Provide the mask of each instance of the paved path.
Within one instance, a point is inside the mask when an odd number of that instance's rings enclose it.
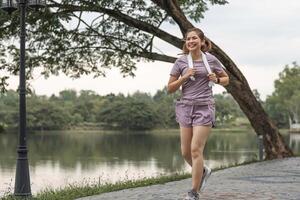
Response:
[[[204,191],[200,196],[200,199],[207,200],[300,200],[300,157],[292,158],[268,161],[230,168],[213,172]],[[164,184],[123,190],[84,198],[80,198],[80,200],[152,200],[182,200],[191,183],[191,178],[179,181],[171,182]]]

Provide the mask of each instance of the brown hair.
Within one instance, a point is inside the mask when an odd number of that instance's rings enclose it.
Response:
[[[204,45],[201,46],[201,51],[204,52],[205,52],[210,50],[212,46],[210,40],[207,38],[205,36],[203,32],[203,31],[198,28],[192,28],[188,29],[185,35],[185,39],[187,36],[187,34],[194,31],[203,42],[204,39]],[[183,48],[183,53],[188,55],[189,51],[186,46],[186,43],[184,43]]]

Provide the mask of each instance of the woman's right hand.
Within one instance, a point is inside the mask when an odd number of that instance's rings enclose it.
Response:
[[[182,77],[187,80],[188,79],[192,76],[194,76],[196,71],[196,69],[194,68],[188,68],[186,72]]]
[[[171,74],[168,84],[168,92],[170,93],[174,92],[178,89],[179,89],[181,85],[187,81],[190,77],[195,75],[196,69],[192,68],[188,68],[185,74],[179,78],[180,77],[172,76]]]

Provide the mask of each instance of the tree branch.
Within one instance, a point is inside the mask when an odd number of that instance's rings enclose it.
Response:
[[[186,17],[179,5],[177,0],[150,0],[154,3],[167,12],[167,13],[178,25],[179,26],[183,36],[184,36],[188,29],[195,27],[189,21]]]
[[[144,51],[144,48],[133,42],[129,40],[124,39],[120,37],[116,37],[109,35],[105,35],[101,34],[97,31],[90,25],[80,18],[78,16],[74,15],[76,17],[83,23],[98,36],[103,38],[107,40],[110,44],[117,48],[119,48],[112,42],[111,38],[112,39],[119,41],[122,41],[127,43],[138,48],[143,51]]]
[[[137,19],[131,17],[119,11],[103,8],[96,5],[93,5],[93,7],[81,6],[72,5],[60,4],[52,4],[54,5],[49,5],[49,7],[58,7],[61,11],[56,12],[56,14],[74,12],[86,11],[89,12],[98,12],[106,14],[120,21],[129,26],[133,27],[151,34],[171,44],[180,49],[181,49],[183,45],[183,41],[179,38],[172,35],[150,24]]]
[[[174,63],[175,62],[177,58],[175,57],[165,55],[157,53],[151,52],[141,51],[143,52],[130,52],[119,48],[115,46],[114,46],[115,48],[106,47],[100,46],[92,46],[94,47],[88,46],[79,46],[75,47],[71,47],[66,49],[67,50],[81,49],[88,48],[101,49],[106,50],[110,50],[124,53],[125,54],[131,55],[133,56],[146,58],[152,60],[161,61],[170,63]]]

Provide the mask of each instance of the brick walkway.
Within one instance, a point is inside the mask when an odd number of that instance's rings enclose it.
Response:
[[[273,200],[300,200],[300,157],[290,158],[285,159],[268,161],[230,168],[214,172],[212,174],[208,181],[207,185],[204,191],[200,196],[200,200]],[[186,179],[184,180],[158,185],[129,189],[83,198],[79,200],[114,200],[112,199],[122,200],[182,200],[191,184],[191,179]]]

